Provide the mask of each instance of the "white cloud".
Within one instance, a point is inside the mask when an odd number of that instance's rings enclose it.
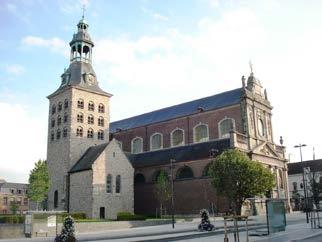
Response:
[[[6,71],[10,74],[16,75],[20,75],[24,73],[25,72],[25,68],[24,67],[20,65],[15,64],[13,65],[7,65],[6,67]]]
[[[69,53],[68,50],[68,45],[65,41],[61,39],[56,37],[48,39],[36,36],[27,36],[22,39],[22,45],[25,46],[31,46],[42,47],[50,49],[53,53],[54,52],[62,54],[67,57]]]
[[[155,20],[168,21],[169,18],[166,16],[162,15],[158,13],[155,13],[151,16],[153,16],[153,18],[157,19]]]

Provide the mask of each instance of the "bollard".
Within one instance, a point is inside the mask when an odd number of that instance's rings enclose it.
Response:
[[[224,227],[225,233],[224,242],[229,242],[229,240],[227,236],[227,222],[225,217],[224,220]]]

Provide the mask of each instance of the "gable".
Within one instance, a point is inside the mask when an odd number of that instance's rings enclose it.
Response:
[[[267,143],[268,142],[263,142],[263,143],[255,147],[252,151],[254,153],[261,155],[273,157],[278,158],[280,158],[278,154],[275,151],[272,146]]]

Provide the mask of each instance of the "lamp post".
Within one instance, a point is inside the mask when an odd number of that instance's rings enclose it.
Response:
[[[302,178],[304,193],[304,202],[305,206],[306,216],[307,223],[309,223],[308,210],[307,198],[306,187],[304,171],[304,167],[303,166],[302,173]],[[298,144],[300,145],[295,145],[294,148],[299,148],[300,152],[300,153],[301,165],[303,161],[302,154],[302,147],[304,147],[307,145],[305,144]]]
[[[173,170],[173,163],[174,163],[177,161],[173,159],[170,159],[170,164],[171,180],[171,204],[172,212],[171,210],[172,216],[172,227],[174,230],[174,222],[175,224],[174,215],[174,187]]]

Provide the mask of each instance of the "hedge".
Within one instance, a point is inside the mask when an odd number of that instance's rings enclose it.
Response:
[[[142,215],[136,215],[129,212],[118,212],[117,215],[117,220],[119,221],[123,221],[140,220],[146,220],[146,216]]]
[[[24,216],[22,215],[0,215],[0,223],[17,224],[25,223],[24,222]]]

